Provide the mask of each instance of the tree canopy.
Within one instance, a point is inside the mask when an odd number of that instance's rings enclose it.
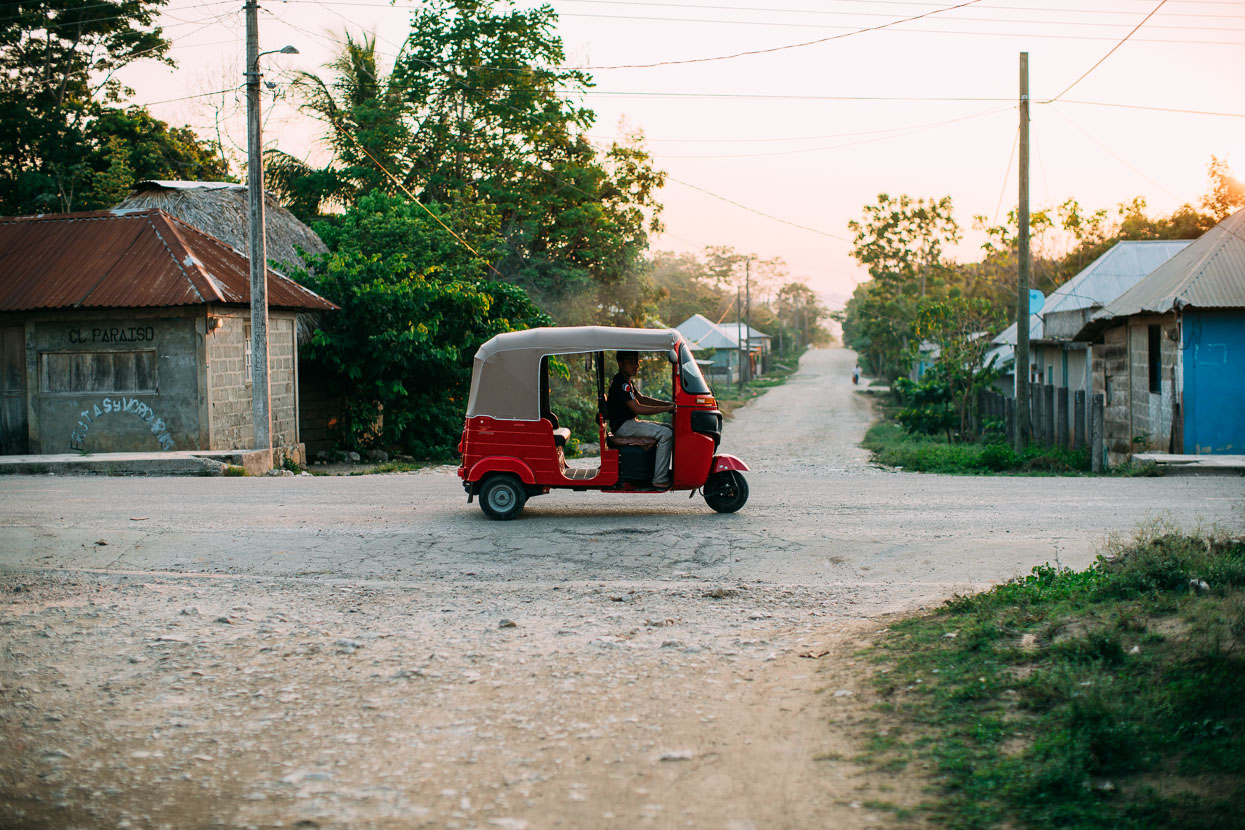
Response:
[[[114,77],[118,69],[144,59],[172,65],[166,54],[170,44],[154,21],[165,0],[23,0],[5,5],[6,25],[0,29],[0,145],[8,148],[0,158],[0,214],[20,214],[91,209],[109,206],[124,196],[137,178],[223,178],[228,168],[212,145],[201,141],[187,128],[171,128],[141,108],[118,106],[132,93]]]
[[[355,204],[363,194],[376,191],[412,196],[425,204],[487,204],[496,214],[499,245],[490,247],[495,273],[545,300],[555,301],[575,292],[620,282],[632,273],[647,244],[647,233],[660,227],[656,193],[665,179],[642,148],[640,135],[600,151],[584,136],[596,115],[572,101],[592,83],[587,73],[559,68],[565,57],[551,7],[520,11],[511,0],[500,5],[472,0],[429,0],[415,9],[407,37],[390,74],[379,71],[374,38],[349,36],[326,77],[304,72],[296,84],[305,110],[324,121],[332,161],[315,169],[290,154],[274,150],[266,159],[270,183],[304,220]]]

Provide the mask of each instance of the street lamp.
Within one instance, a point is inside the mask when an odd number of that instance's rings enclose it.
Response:
[[[296,47],[287,45],[278,50],[258,51],[257,0],[248,0],[246,7],[247,41],[247,114],[248,136],[249,255],[252,359],[252,407],[255,450],[267,449],[270,463],[272,446],[271,427],[271,400],[269,379],[266,235],[264,217],[259,57],[273,53],[298,54]]]

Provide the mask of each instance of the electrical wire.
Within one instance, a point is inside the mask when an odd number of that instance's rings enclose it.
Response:
[[[1082,128],[1056,106],[1050,109],[1061,117],[1073,127],[1130,170],[1159,188],[1178,201],[1179,197],[1162,184],[1153,179],[1144,172],[1128,162],[1090,133]]]
[[[809,41],[762,49],[751,50],[725,55],[701,58],[661,61],[652,63],[591,67],[586,67],[593,69],[629,69],[711,62],[770,53],[815,45],[887,28],[945,12],[974,5],[981,0],[968,0],[956,5],[942,8],[875,26],[867,27],[841,34]]]
[[[666,173],[667,179],[691,189],[695,190],[719,200],[774,221],[800,229],[841,241],[852,243],[850,239],[815,228],[802,225],[777,217],[695,185],[681,180]]]
[[[1156,13],[1164,6],[1167,0],[1159,0],[1158,4],[1122,39],[1100,59],[1062,91],[1046,103],[1052,103],[1058,100],[1088,76],[1104,62],[1139,30]]]
[[[939,127],[984,117],[1015,109],[1013,105],[956,118],[912,128],[899,128],[887,135],[879,135],[872,138],[832,145],[788,150],[754,153],[703,155],[688,155],[657,153],[651,153],[655,158],[674,159],[722,159],[770,157],[836,150],[915,135]]]

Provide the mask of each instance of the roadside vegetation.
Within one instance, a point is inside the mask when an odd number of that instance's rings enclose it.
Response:
[[[1082,571],[1043,566],[982,594],[954,598],[935,612],[894,623],[867,653],[878,667],[874,681],[883,698],[876,734],[861,760],[883,770],[923,766],[933,783],[932,797],[918,810],[937,825],[958,828],[1238,828],[1245,809],[1245,574],[1245,542],[1213,533],[1184,535],[1160,524],[1144,528],[1130,539],[1113,542],[1091,567]]]
[[[908,471],[954,474],[1089,474],[1090,459],[1088,450],[1075,451],[1032,444],[1019,454],[1000,437],[980,443],[951,443],[941,436],[908,433],[899,425],[888,421],[872,425],[861,445],[873,453],[873,463]]]

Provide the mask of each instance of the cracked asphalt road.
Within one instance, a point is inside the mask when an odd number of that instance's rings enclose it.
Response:
[[[850,385],[851,352],[808,352],[794,378],[745,407],[727,427],[723,448],[749,463],[750,503],[737,515],[715,515],[699,497],[557,493],[532,499],[518,521],[490,522],[465,496],[451,467],[382,476],[266,478],[4,477],[0,490],[0,824],[16,827],[304,826],[343,827],[867,827],[893,820],[860,804],[883,784],[849,761],[869,721],[867,688],[850,652],[879,628],[878,619],[1016,576],[1041,563],[1087,566],[1105,537],[1159,518],[1181,527],[1245,527],[1245,478],[1029,478],[924,476],[877,470],[856,445],[870,420],[870,402]],[[920,782],[887,782],[886,798],[902,805],[919,799]]]

